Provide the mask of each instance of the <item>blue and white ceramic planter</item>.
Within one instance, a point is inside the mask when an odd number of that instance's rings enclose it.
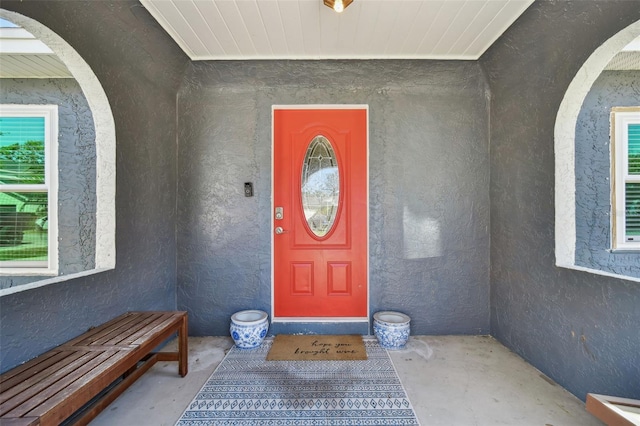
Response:
[[[230,333],[235,343],[236,347],[244,349],[248,349],[258,347],[262,342],[267,334],[269,325],[267,312],[258,310],[248,310],[237,312],[231,316]]]
[[[374,314],[373,330],[375,335],[381,346],[387,349],[402,349],[408,341],[410,330],[410,317],[402,313],[390,311],[382,311]]]

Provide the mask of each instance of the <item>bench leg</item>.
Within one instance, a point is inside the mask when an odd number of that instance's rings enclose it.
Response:
[[[179,356],[178,354],[179,370],[179,374],[183,377],[187,375],[188,371],[188,322],[186,314],[181,323],[180,328],[178,334],[178,348]]]
[[[185,316],[179,325],[177,330],[178,334],[178,348],[177,352],[156,352],[158,362],[159,361],[177,361],[179,373],[182,378],[188,374],[188,334],[187,317]]]

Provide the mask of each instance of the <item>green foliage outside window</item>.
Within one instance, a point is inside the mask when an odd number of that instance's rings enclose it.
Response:
[[[0,146],[0,183],[5,184],[42,184],[45,182],[44,173],[45,153],[44,155],[44,142],[30,140],[21,144],[17,143],[5,146]]]
[[[636,175],[640,175],[640,153],[638,154],[630,154],[629,157],[628,164],[629,174]]]
[[[45,181],[45,123],[43,117],[0,117],[0,261],[36,261],[46,260],[48,256],[48,211],[48,195],[43,185]]]

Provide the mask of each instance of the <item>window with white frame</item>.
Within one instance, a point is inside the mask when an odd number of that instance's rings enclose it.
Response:
[[[611,118],[612,177],[612,250],[640,250],[640,107],[612,107]]]
[[[58,265],[57,240],[57,179],[58,105],[14,105],[2,104],[0,108],[0,274],[21,275],[57,274]]]

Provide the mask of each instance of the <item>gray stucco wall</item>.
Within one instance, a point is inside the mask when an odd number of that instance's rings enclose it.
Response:
[[[610,112],[612,107],[623,106],[640,106],[640,71],[604,71],[593,85],[585,100],[576,127],[576,264],[591,268],[634,277],[640,277],[640,253],[611,252],[610,175]]]
[[[488,74],[492,93],[491,119],[491,327],[493,335],[557,382],[582,399],[590,392],[640,398],[640,367],[640,287],[637,283],[554,267],[554,125],[560,103],[575,73],[597,47],[626,26],[640,19],[640,3],[636,1],[608,1],[536,1],[480,60]]]
[[[95,151],[95,131],[91,111],[80,87],[74,79],[1,79],[0,84],[0,103],[13,104],[49,104],[58,105],[58,166],[59,174],[58,191],[59,275],[65,275],[91,269],[95,267],[95,217],[96,207],[95,186],[96,182]],[[0,288],[7,288],[41,279],[43,277],[9,277],[1,276],[0,281]]]
[[[178,288],[178,306],[190,312],[190,332],[199,335],[227,335],[230,315],[241,309],[256,308],[271,311],[271,244],[271,105],[308,104],[369,104],[370,196],[370,313],[387,308],[404,312],[412,316],[411,331],[415,334],[484,334],[489,332],[489,237],[488,100],[486,79],[476,62],[393,61],[284,61],[276,62],[253,62],[195,63],[190,66],[179,94]],[[255,197],[246,199],[243,194],[243,182],[254,181]],[[288,332],[322,332],[322,328],[290,328]]]
[[[112,271],[10,295],[0,298],[0,369],[4,371],[117,315],[129,310],[176,309],[176,246],[175,242],[176,168],[176,93],[187,58],[145,10],[135,1],[96,2],[92,1],[74,2],[59,1],[15,2],[3,0],[1,7],[32,17],[57,33],[76,49],[94,71],[104,88],[114,115],[117,144],[116,233],[116,268]]]
[[[553,128],[558,106],[575,72],[597,46],[640,16],[638,1],[609,1],[536,2],[481,60],[492,88],[490,122],[487,118],[487,85],[477,63],[403,62],[279,62],[192,64],[185,76],[179,96],[179,128],[175,127],[175,97],[187,59],[137,2],[2,2],[2,7],[33,17],[53,29],[78,50],[101,80],[113,109],[117,136],[117,267],[113,271],[0,298],[0,371],[7,369],[123,311],[139,309],[173,309],[176,305],[176,275],[179,305],[189,309],[193,334],[226,334],[229,314],[248,307],[268,309],[270,297],[270,109],[272,104],[317,103],[365,103],[370,105],[371,311],[394,308],[411,314],[414,334],[487,333],[490,282],[491,332],[501,341],[582,399],[588,391],[639,398],[640,286],[634,283],[554,267]],[[413,241],[404,239],[405,223],[417,217],[441,232]],[[242,182],[254,181],[256,197],[242,197]],[[176,162],[175,141],[178,129],[180,155]],[[177,254],[175,241],[177,217],[179,241]],[[488,147],[488,122],[491,130],[491,154]],[[491,240],[489,282],[489,224]]]

